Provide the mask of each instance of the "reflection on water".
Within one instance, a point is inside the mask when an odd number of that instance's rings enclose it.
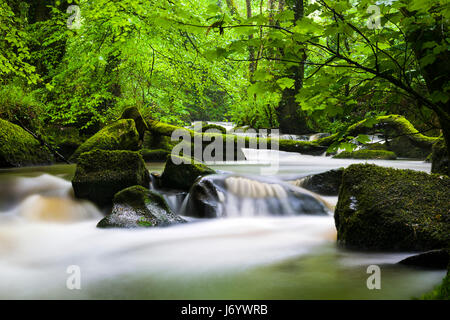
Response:
[[[102,214],[90,203],[73,199],[70,181],[75,166],[60,165],[52,167],[0,170],[0,298],[138,298],[161,299],[325,299],[403,299],[421,295],[441,281],[444,271],[427,271],[407,268],[395,264],[411,253],[388,254],[356,252],[339,249],[335,245],[336,233],[333,216],[307,216],[236,218],[204,220],[193,219],[191,223],[161,229],[141,230],[100,230],[95,227]],[[327,170],[362,161],[342,160],[284,154],[280,168],[280,175],[299,175]],[[371,291],[366,288],[366,267],[371,264],[378,264],[381,268],[382,289]],[[82,290],[66,290],[67,268],[71,264],[81,266]],[[415,161],[373,161],[379,164],[429,171],[431,165]],[[227,171],[250,173],[259,170],[258,165],[245,163],[241,164],[214,166]],[[149,171],[162,171],[163,164],[150,164]],[[336,197],[328,197],[327,202],[336,203]]]

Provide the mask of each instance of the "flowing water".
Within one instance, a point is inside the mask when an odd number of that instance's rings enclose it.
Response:
[[[233,212],[225,218],[207,219],[189,219],[191,223],[158,229],[128,230],[110,229],[104,230],[95,228],[103,214],[91,203],[74,199],[70,182],[75,166],[57,165],[51,167],[0,170],[0,298],[91,299],[136,298],[147,299],[406,299],[419,296],[437,285],[444,275],[444,271],[434,271],[409,268],[395,264],[412,253],[372,253],[343,250],[336,246],[336,232],[332,215],[250,215],[240,209],[228,209]],[[288,180],[309,174],[349,165],[360,161],[307,156],[280,152],[277,156],[280,161],[279,171],[272,181]],[[261,168],[269,165],[272,154],[265,154],[266,164],[254,160],[250,151],[247,161],[212,165],[217,169],[240,175],[259,174]],[[422,162],[401,160],[397,161],[369,161],[382,165],[430,172],[430,165]],[[381,290],[367,290],[367,266],[374,264],[381,266]],[[68,266],[79,266],[81,273],[81,290],[68,290],[66,284]],[[183,203],[184,194],[168,193],[166,197],[174,208]],[[149,164],[149,171],[161,171],[164,164]],[[326,197],[325,201],[333,206],[338,197]],[[249,195],[256,198],[260,192],[250,188]],[[234,180],[228,188],[241,188]]]

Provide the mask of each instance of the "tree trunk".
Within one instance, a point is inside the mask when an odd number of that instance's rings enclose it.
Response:
[[[254,61],[255,57],[255,49],[252,45],[248,47],[249,53],[249,62],[250,60],[249,69],[249,77],[251,82],[253,82],[253,75],[256,70],[256,62]],[[251,0],[246,0],[247,19],[252,17],[252,13]],[[253,35],[249,35],[249,40],[253,40]]]
[[[306,61],[306,53],[304,49],[302,52],[301,63],[297,66],[291,67],[288,71],[287,77],[294,80],[294,88],[287,88],[283,91],[281,100],[277,109],[278,120],[281,132],[285,133],[294,134],[298,133],[302,134],[311,132],[306,123],[306,116],[300,107],[296,100],[296,96],[303,86],[304,72],[304,61]],[[303,18],[304,12],[304,0],[289,0],[285,2],[294,12],[294,26],[297,21]],[[280,8],[285,5],[280,3]]]

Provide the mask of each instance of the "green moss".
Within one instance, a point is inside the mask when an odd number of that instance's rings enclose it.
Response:
[[[42,146],[39,141],[35,139],[32,135],[20,127],[7,121],[0,119],[0,167],[15,167],[35,165],[48,164],[53,161],[53,157],[46,147]]]
[[[432,151],[432,166],[431,171],[434,173],[449,175],[450,176],[448,151],[445,142],[446,141],[442,138],[436,142],[433,146]]]
[[[72,183],[75,193],[78,198],[88,199],[99,205],[105,205],[110,203],[117,192],[131,186],[140,185],[148,188],[150,181],[150,177],[145,165],[144,161],[139,153],[130,151],[109,151],[96,149],[87,153],[81,154]]]
[[[169,188],[173,188],[183,190],[189,190],[198,177],[203,176],[210,174],[214,174],[216,172],[214,170],[199,162],[189,158],[170,155],[168,155],[164,171],[161,177],[161,182],[163,187]],[[179,162],[178,164],[174,163],[174,161]]]
[[[333,157],[333,158],[344,159],[368,159],[389,160],[394,160],[397,158],[395,154],[391,151],[381,150],[372,150],[362,149],[355,151],[351,152],[345,151],[338,154]]]
[[[170,224],[184,222],[184,220],[174,214],[162,196],[141,186],[132,186],[119,192],[114,196],[112,213],[107,216],[99,222],[97,226],[101,228],[120,228],[155,227],[168,225]]]
[[[134,120],[136,127],[137,130],[139,134],[140,140],[143,140],[145,132],[149,130],[148,126],[142,115],[138,109],[139,108],[133,107],[129,107],[124,110],[120,119],[130,119]]]
[[[143,149],[139,151],[145,161],[148,162],[164,162],[167,158],[167,157],[170,153],[170,151],[160,149],[156,150]]]
[[[139,136],[134,121],[130,119],[122,119],[102,129],[82,144],[75,152],[70,159],[76,162],[78,158],[81,154],[95,149],[106,150],[138,150],[139,146]]]
[[[386,144],[378,143],[371,143],[373,144],[368,144],[364,146],[364,149],[367,150],[388,150]]]
[[[339,243],[346,246],[360,249],[405,250],[429,250],[450,247],[450,203],[448,199],[448,193],[450,189],[450,178],[410,170],[400,170],[369,165],[357,164],[348,167],[344,172],[335,213],[335,219]]]

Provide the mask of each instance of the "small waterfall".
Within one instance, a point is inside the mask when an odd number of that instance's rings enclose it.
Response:
[[[319,196],[299,187],[294,186],[274,178],[268,179],[264,179],[260,177],[252,177],[233,175],[214,175],[204,177],[197,181],[191,189],[184,214],[195,217],[203,218],[226,217],[244,217],[267,216],[292,216],[300,214],[314,214],[323,215],[329,212],[328,205]]]
[[[20,220],[32,222],[39,222],[66,223],[91,219],[99,219],[103,216],[94,204],[88,201],[75,199],[73,195],[72,186],[70,182],[60,178],[46,174],[40,176],[31,178],[18,178],[11,181],[5,180],[0,181],[0,218],[3,222],[7,220]]]

